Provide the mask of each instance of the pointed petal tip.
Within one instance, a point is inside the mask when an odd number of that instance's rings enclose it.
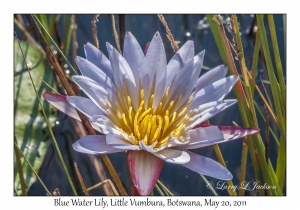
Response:
[[[237,126],[217,126],[220,131],[226,134],[231,135],[235,133],[236,132],[240,132],[245,134],[242,136],[248,135],[252,135],[257,133],[261,130],[258,128],[245,128]],[[199,124],[192,128],[194,129],[201,128],[199,127],[204,127],[215,126],[212,124],[207,124],[203,123],[205,124]]]
[[[231,75],[235,80],[236,82],[238,80],[239,76],[235,75]],[[227,68],[228,68],[228,67],[227,66]]]
[[[50,93],[51,92],[44,92],[43,95],[44,98],[48,96]]]
[[[85,44],[84,43],[84,48],[87,47],[95,47],[92,43],[88,42]]]
[[[232,180],[233,179],[233,175],[228,171],[228,172],[225,176],[225,174],[222,176],[217,179],[224,180]],[[216,178],[217,178],[217,177],[216,176]]]
[[[251,135],[256,134],[260,132],[260,129],[258,128],[250,128],[248,129],[252,129],[252,133],[248,135]]]
[[[77,80],[81,78],[79,77],[82,77],[82,75],[73,75],[72,78],[73,82],[77,83],[76,82]]]
[[[187,151],[191,157],[191,161],[189,163],[181,165],[191,170],[204,175],[207,176],[222,180],[231,180],[233,177],[229,170],[223,166],[218,162],[214,160],[197,154],[190,151]]]
[[[49,100],[54,99],[52,98],[62,99],[64,99],[62,100],[66,99],[66,96],[64,95],[54,93],[50,92],[44,92],[43,95],[44,99],[49,102]]]
[[[53,93],[50,92],[45,92],[44,91],[43,96],[46,96]]]
[[[187,44],[194,45],[194,41],[193,40],[189,40],[188,39]]]
[[[108,42],[106,42],[106,45],[107,49],[111,49],[112,47],[112,45]]]
[[[52,93],[48,92],[44,92],[43,94],[43,98],[48,102],[49,102],[49,99],[52,95]]]
[[[162,43],[162,39],[160,34],[158,30],[154,35],[151,42],[155,39],[157,39],[161,40]]]
[[[77,64],[78,65],[77,61],[78,62],[79,62],[83,60],[85,58],[79,57],[81,56],[77,56],[76,55],[75,60]]]

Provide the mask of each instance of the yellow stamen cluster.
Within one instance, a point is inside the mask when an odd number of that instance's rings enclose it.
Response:
[[[181,97],[180,97],[174,102],[172,98],[168,99],[168,95],[170,90],[170,85],[160,103],[156,109],[153,108],[154,92],[152,87],[151,96],[148,101],[147,106],[145,104],[144,95],[144,91],[141,87],[139,97],[139,107],[135,111],[130,97],[127,88],[125,84],[123,90],[115,90],[117,100],[113,105],[106,101],[106,110],[109,117],[116,126],[116,129],[121,130],[125,135],[130,136],[135,144],[139,146],[139,141],[143,141],[147,145],[154,145],[154,148],[158,148],[165,145],[169,141],[172,136],[182,140],[181,136],[185,133],[186,126],[190,117],[189,110],[190,103],[194,96],[192,96],[182,105],[178,107]],[[175,91],[174,96],[177,91]]]

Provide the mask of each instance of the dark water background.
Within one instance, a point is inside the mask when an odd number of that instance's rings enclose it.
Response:
[[[222,64],[221,58],[212,34],[204,15],[197,14],[177,15],[164,15],[170,29],[175,39],[180,41],[179,47],[188,40],[194,40],[196,54],[204,49],[206,50],[205,57],[203,65],[211,68]],[[76,176],[73,164],[75,160],[87,186],[88,187],[96,184],[100,181],[86,154],[74,152],[72,148],[72,144],[79,139],[72,126],[68,117],[61,113],[58,113],[58,118],[59,124],[53,127],[58,142],[64,158],[75,184],[78,194],[83,195],[81,187]],[[207,189],[205,183],[198,174],[180,165],[165,163],[164,167],[159,179],[176,195],[213,195],[211,191]],[[131,31],[138,41],[143,49],[148,41],[150,42],[155,32],[159,31],[162,36],[167,55],[168,60],[172,57],[173,53],[169,40],[167,39],[165,29],[156,15],[126,15],[126,31]],[[46,156],[39,172],[40,177],[51,192],[53,192],[55,188],[59,188],[61,195],[72,195],[72,191],[50,138],[48,138],[49,146]],[[229,170],[233,175],[233,182],[235,186],[239,187],[240,183],[239,178],[241,160],[242,140],[240,139],[234,141],[219,145]],[[248,15],[238,15],[241,35],[247,67],[251,69],[254,46],[255,36],[251,29],[254,19],[254,15],[246,14]],[[94,15],[76,15],[77,28],[78,56],[84,57],[83,45],[87,42],[93,43],[91,24]],[[101,51],[107,55],[106,47],[105,43],[108,42],[115,46],[110,15],[100,15],[97,22],[98,36]],[[232,125],[232,120],[241,126],[242,123],[237,104],[227,109],[210,119],[210,124],[223,125]],[[109,156],[127,190],[130,192],[130,180],[125,151],[124,153],[110,154]],[[285,71],[286,61],[284,33],[283,15],[274,15],[274,17],[282,65]],[[39,182],[35,182],[28,191],[28,195],[43,195],[46,193]],[[197,149],[193,152],[218,160],[212,147]],[[270,136],[270,157],[274,167],[277,156],[277,150],[274,139]],[[262,87],[259,81],[259,75],[263,79],[268,80],[265,66],[260,58],[258,66],[258,75],[257,84]],[[247,172],[246,181],[255,181],[250,155],[248,155]],[[264,139],[265,133],[265,123],[257,113],[262,136]],[[91,192],[90,195],[104,195],[104,191],[100,188]],[[260,105],[261,110],[263,111],[263,103],[257,94],[255,97]],[[216,190],[219,195],[228,195],[227,190]],[[246,195],[256,195],[257,191],[246,191]],[[213,178],[207,177],[208,180],[216,184],[219,180]],[[233,91],[225,98],[235,98]],[[275,134],[278,134],[277,128],[273,126]],[[268,24],[265,17],[265,25],[267,29]],[[239,64],[236,63],[237,69],[240,69]],[[270,85],[265,84],[268,90]],[[153,194],[158,195],[155,189]],[[201,75],[207,71],[202,70]],[[269,45],[272,53],[271,42]],[[228,17],[224,15],[224,20]],[[68,57],[71,61],[72,56]],[[117,14],[115,17],[117,22]]]

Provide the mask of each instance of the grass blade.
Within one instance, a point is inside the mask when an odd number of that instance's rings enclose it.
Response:
[[[71,64],[65,56],[64,54],[57,45],[50,35],[47,31],[45,27],[44,26],[35,15],[33,15],[35,19],[38,24],[42,29],[42,30],[47,36],[44,37],[49,37],[51,41],[58,51],[65,61],[75,74],[77,74],[76,70],[75,70]]]
[[[35,19],[37,19],[32,15],[26,15],[26,16],[32,27],[35,34],[42,46],[47,56],[54,68],[60,80],[66,91],[69,96],[74,96],[75,94],[73,90],[70,86],[57,60],[54,56],[48,45],[45,40]],[[128,195],[128,194],[123,186],[119,177],[108,156],[108,155],[104,154],[100,156],[108,170],[108,171],[116,185],[122,195]],[[77,112],[85,128],[89,135],[96,135],[95,131],[91,125],[87,117],[77,110]]]
[[[157,180],[157,182],[169,195],[174,196],[174,195],[163,183],[159,180]]]
[[[15,18],[14,17],[14,22],[17,26],[24,34],[24,35],[28,41],[30,41],[36,48],[37,49],[44,55],[45,55],[45,53],[41,47],[34,39],[22,24]]]
[[[57,94],[59,94],[54,88],[49,85],[49,84],[39,77],[38,78],[47,86],[54,92]]]
[[[252,65],[252,68],[251,68],[253,81],[256,81],[257,72],[257,68],[259,56],[260,46],[261,41],[260,40],[259,28],[256,32],[255,44],[254,49]],[[254,87],[255,83],[250,83],[250,87],[252,95],[252,99],[254,95]]]
[[[268,43],[266,32],[263,19],[263,15],[257,15],[257,19],[262,43],[264,54],[266,59],[267,69],[271,87],[272,94],[275,106],[276,114],[276,115],[278,119],[278,124],[280,127],[283,136],[285,139],[286,134],[285,130],[285,126],[282,114],[280,98],[279,94],[281,96],[283,91],[279,88],[277,79],[276,79],[273,67],[270,53]]]
[[[20,44],[16,34],[15,35],[18,41],[20,48],[21,51],[24,59],[24,61],[26,65],[27,70],[29,74],[32,85],[36,94],[37,100],[38,98],[39,104],[40,106],[45,119],[47,123],[47,125],[54,143],[56,150],[59,156],[61,162],[70,184],[73,191],[74,195],[77,195],[77,193],[70,176],[65,163],[64,161],[61,153],[55,138],[49,121],[47,117],[42,104],[40,98],[33,82],[29,68],[27,65],[27,63]]]
[[[245,92],[248,100],[248,106],[249,108],[253,119],[256,121],[256,114],[254,110],[255,110],[253,102],[253,95],[251,92],[251,88],[249,83],[248,74],[247,76],[248,71],[245,61],[243,49],[242,42],[240,35],[239,27],[238,25],[237,18],[235,14],[231,15],[231,17],[233,24],[233,29],[234,29],[232,33],[233,34],[236,41],[237,55],[240,66],[242,73],[244,82]]]
[[[213,147],[217,156],[218,160],[222,166],[223,165],[226,169],[227,167],[222,154],[218,145],[213,145]],[[236,196],[237,194],[234,187],[232,180],[227,180],[228,186],[228,192],[231,196],[232,195]]]
[[[220,53],[220,55],[224,63],[224,64],[228,65],[227,59],[226,56],[226,52],[222,42],[221,33],[219,29],[218,24],[216,22],[213,14],[208,14],[207,17],[208,22],[210,26],[212,33],[214,37],[214,39],[217,45],[218,49]]]
[[[272,178],[274,171],[267,169],[271,164],[268,165],[265,159],[264,154],[265,150],[264,149],[264,145],[260,135],[258,134],[256,135],[249,136],[249,147],[252,161],[255,172],[256,179],[259,180],[258,166],[257,159],[255,154],[255,150],[257,151],[258,157],[261,164],[261,168],[266,182],[273,186],[278,185],[278,183],[273,183],[273,180],[278,181]],[[214,15],[212,20],[216,20],[216,22],[208,20],[210,24],[214,24],[210,27],[220,30],[214,36],[221,40],[216,42],[223,45],[223,47],[217,47],[220,49],[225,51],[225,57],[223,62],[229,66],[229,71],[231,74],[238,75],[238,74],[233,58],[226,34],[223,25],[223,18],[219,15]],[[246,99],[244,91],[240,81],[238,80],[234,88],[235,94],[238,100],[239,110],[245,127],[258,127],[257,119],[253,116],[252,116],[248,106],[248,102]],[[273,195],[278,195],[277,189],[271,189]],[[208,19],[212,18],[208,15]],[[222,56],[223,52],[220,52]],[[212,30],[213,34],[215,32]]]
[[[281,136],[279,149],[277,162],[276,169],[276,174],[279,184],[282,190],[284,183],[285,178],[286,164],[286,141]]]
[[[47,188],[44,184],[42,180],[40,178],[37,173],[32,166],[22,151],[21,151],[16,142],[14,142],[14,145],[17,150],[18,150],[25,160],[30,167],[33,172],[36,176],[39,181],[45,190],[47,194],[47,195],[51,196],[51,194]]]
[[[283,98],[283,102],[282,104],[285,109],[285,107],[286,97],[286,86],[285,86],[283,70],[280,56],[278,44],[277,39],[276,32],[273,15],[271,14],[267,14],[269,25],[271,37],[273,49],[274,51],[274,57],[277,71],[279,82],[280,87]],[[284,112],[285,110],[284,108]]]
[[[204,175],[200,174],[199,174],[202,179],[203,179],[206,184],[207,188],[208,186],[209,188],[213,193],[215,196],[218,196],[217,192],[215,190],[211,184],[209,182]]]
[[[37,17],[40,22],[44,25],[46,31],[49,31],[49,27],[47,18],[45,14],[37,14]],[[49,45],[51,42],[51,41],[48,36],[46,39]],[[46,35],[46,32],[43,32],[44,36]]]
[[[164,196],[164,194],[160,188],[159,187],[157,183],[155,186],[155,187],[158,192],[161,196]]]
[[[66,35],[64,41],[64,55],[67,55],[68,57],[69,49],[71,44],[70,41],[71,43],[71,38],[72,32],[74,21],[74,15],[66,15],[65,17],[65,21],[64,25],[67,30]]]
[[[18,150],[16,145],[14,145],[14,151],[15,153],[17,166],[20,179],[21,188],[22,192],[22,195],[25,196],[27,195],[26,185],[25,183],[23,169],[20,157],[20,154]],[[14,134],[14,143],[17,144],[16,136]]]
[[[266,121],[266,120],[264,116],[261,111],[256,102],[255,103],[256,110],[257,110],[264,121],[265,123]],[[271,133],[277,144],[278,147],[279,145],[279,141],[272,129],[270,126],[269,129]]]
[[[240,183],[243,183],[245,180],[246,176],[246,172],[247,158],[248,152],[247,137],[245,137],[247,136],[243,137],[243,142],[242,153],[241,166],[240,179]],[[245,192],[245,189],[244,188],[240,188],[239,191],[238,195],[241,196],[243,196]],[[234,121],[233,123],[234,125],[238,127],[238,126]]]
[[[84,182],[80,172],[77,166],[76,162],[75,161],[74,166],[75,170],[79,180],[82,188],[84,192],[85,196],[89,196],[89,194],[87,190],[86,186]]]

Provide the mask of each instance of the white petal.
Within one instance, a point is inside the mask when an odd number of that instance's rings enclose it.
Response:
[[[205,50],[203,50],[194,57],[193,64],[193,70],[191,74],[191,77],[189,81],[186,81],[188,85],[187,88],[187,89],[179,104],[178,103],[178,108],[182,106],[188,100],[192,93],[194,89],[195,84],[200,74],[202,66],[205,53]],[[176,111],[176,110],[177,109],[173,110]]]
[[[164,163],[165,162],[150,153],[143,150],[139,151],[132,151],[132,150],[127,152],[127,155],[128,163],[133,183],[140,195],[149,195],[151,191],[152,191],[161,172]]]
[[[111,134],[107,134],[106,137],[106,141],[108,145],[112,147],[117,149],[128,150],[140,150],[141,148],[139,146],[131,144],[132,143],[126,140],[120,135]]]
[[[91,118],[96,115],[105,115],[105,113],[93,102],[89,99],[84,97],[76,96],[71,96],[67,97],[68,104],[69,102],[70,104],[81,112],[89,118]]]
[[[49,103],[62,112],[75,119],[81,122],[81,120],[75,108],[67,101],[67,97],[63,95],[46,92],[42,94],[44,95],[43,96]],[[87,111],[85,114],[89,117],[98,111],[95,110],[97,109],[92,108],[92,109]],[[93,128],[98,131],[102,133],[104,133],[103,130],[98,127],[94,125],[92,125]]]
[[[100,85],[106,89],[107,88],[112,88],[112,83],[109,77],[100,69],[97,66],[85,59],[80,57],[77,57],[75,60],[83,76],[86,76],[100,84]]]
[[[194,53],[194,45],[193,41],[187,41],[174,55],[169,62],[167,66],[167,77],[166,86],[169,86],[170,82],[175,78],[177,74],[187,63],[189,61],[192,59],[193,59]]]
[[[132,104],[135,111],[138,109],[138,104],[137,102],[139,98],[139,94],[138,90],[140,90],[140,81],[141,69],[144,62],[145,57],[143,51],[135,38],[130,32],[126,32],[124,44],[123,55],[125,59],[130,67],[132,71],[133,75],[135,79],[135,86],[130,85],[137,90],[132,90],[130,91],[130,95],[131,99],[133,102]]]
[[[193,87],[193,89],[195,85],[197,80],[200,75],[203,64],[204,57],[205,53],[205,50],[203,50],[194,57],[193,68],[193,72],[191,77],[191,81],[189,85]]]
[[[130,67],[133,73],[133,75],[135,79],[135,83],[138,89],[139,89],[140,70],[145,58],[143,51],[135,38],[131,33],[132,32],[126,32],[124,44],[123,55],[125,59]]]
[[[225,109],[229,107],[237,102],[237,100],[233,99],[228,99],[230,100],[225,100],[210,102],[199,106],[198,108],[200,109],[200,113],[195,115],[190,120],[189,128],[192,128],[197,125],[214,116]]]
[[[76,142],[72,145],[74,150],[80,152],[90,154],[106,154],[111,153],[122,152],[123,150],[113,148],[109,146],[106,142],[105,135],[87,135]]]
[[[172,147],[179,147],[187,144],[189,141],[190,140],[189,133],[188,133],[184,136],[183,140],[184,140],[183,142],[178,140],[178,139],[173,136],[171,138],[168,142],[167,147],[167,148]]]
[[[183,149],[190,149],[199,148],[203,146],[203,145],[207,145],[209,142],[213,141],[217,141],[224,140],[224,136],[222,132],[219,130],[218,126],[211,126],[207,127],[204,127],[192,130],[190,130],[190,141],[185,145],[178,146],[178,148]]]
[[[133,73],[130,67],[127,62],[124,58],[113,46],[108,43],[106,43],[108,54],[109,52],[109,56],[113,72],[114,79],[117,86],[117,80],[118,82],[118,88],[122,89],[123,87],[123,79],[125,78],[129,79],[135,86],[135,79],[133,75]]]
[[[142,139],[140,142],[139,140],[139,143],[140,147],[141,147],[148,152],[153,153],[155,153],[164,149],[166,147],[164,146],[157,149],[155,149],[153,148],[157,142],[151,143],[153,144],[149,146],[144,143]]]
[[[85,93],[101,110],[105,112],[105,108],[103,107],[103,103],[107,98],[108,92],[101,86],[96,82],[88,77],[82,76],[77,75],[72,77],[73,81],[80,87],[82,88],[82,89]]]
[[[186,152],[190,155],[191,161],[186,164],[181,165],[183,166],[198,173],[208,176],[223,180],[231,180],[233,177],[231,173],[224,167],[219,163],[211,159],[194,153],[189,151]]]
[[[216,144],[222,143],[240,138],[247,135],[251,135],[256,133],[259,132],[259,129],[249,128],[244,128],[233,126],[225,126],[203,125],[198,125],[200,126],[196,129],[191,130],[190,133],[191,139],[189,143],[180,148],[188,149],[192,149],[204,147]]]
[[[183,93],[187,88],[188,90],[189,83],[191,79],[191,76],[193,72],[193,68],[194,62],[192,58],[180,71],[179,71],[170,90],[170,91],[168,99],[169,102],[171,98],[174,101],[176,101]],[[176,93],[173,97],[173,95],[175,92],[176,90]]]
[[[125,84],[128,89],[129,94],[133,103],[132,105],[133,105],[134,110],[137,110],[138,106],[139,105],[135,102],[138,101],[139,91],[136,81],[135,81],[139,75],[134,75],[132,74],[137,72],[132,72],[132,71],[126,60],[124,58],[115,48],[108,43],[106,43],[107,48],[112,67],[115,84],[117,88],[119,91],[124,90]]]
[[[56,108],[67,115],[79,121],[81,121],[81,120],[75,108],[67,101],[66,96],[58,94],[51,93],[49,92],[44,92],[43,95],[44,99]]]
[[[112,133],[117,135],[121,135],[121,132],[119,130],[115,129],[117,127],[110,119],[105,116],[101,115],[97,115],[90,119],[90,121],[91,123],[99,127],[100,128],[101,128],[110,133]]]
[[[149,46],[144,63],[141,70],[141,74],[143,79],[143,85],[145,100],[145,104],[147,104],[150,96],[150,92],[154,77],[155,76],[154,99],[153,104],[153,108],[156,109],[160,102],[164,94],[166,79],[167,70],[166,63],[166,58],[164,46],[161,38],[159,33],[157,32],[156,32]]]
[[[110,100],[115,101],[116,99],[116,95],[114,89],[114,85],[109,77],[100,69],[95,65],[87,60],[80,57],[76,57],[76,62],[83,76],[85,76],[96,82],[108,92]]]
[[[111,66],[110,62],[104,54],[97,48],[91,44],[89,43],[87,43],[84,47],[86,58],[89,61],[95,65],[100,69],[110,78],[112,82],[114,82],[114,78],[113,78]]]
[[[173,149],[165,148],[167,149],[162,150],[158,152],[152,154],[167,162],[175,164],[184,164],[190,161],[190,158],[187,152]]]
[[[195,92],[197,92],[201,89],[225,77],[227,73],[228,69],[228,67],[224,65],[220,65],[210,70],[198,79],[196,83],[194,89],[195,87]]]
[[[203,88],[196,93],[195,97],[192,102],[192,109],[202,104],[207,103],[213,101],[222,100],[230,91],[238,79],[238,77],[234,75],[227,77],[219,80]]]

